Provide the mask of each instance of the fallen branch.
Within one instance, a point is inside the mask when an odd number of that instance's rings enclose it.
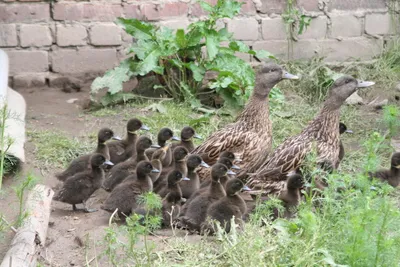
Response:
[[[25,211],[28,215],[17,232],[11,243],[10,248],[6,254],[0,267],[32,267],[36,266],[37,257],[45,243],[46,237],[50,214],[50,209],[52,198],[54,194],[54,191],[45,185],[37,184],[32,190],[28,196],[25,206]]]

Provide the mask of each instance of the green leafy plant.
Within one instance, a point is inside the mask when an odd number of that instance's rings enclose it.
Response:
[[[17,196],[19,205],[19,211],[17,221],[15,225],[19,227],[28,214],[25,212],[23,212],[23,208],[25,192],[30,189],[36,184],[37,180],[37,178],[31,174],[28,174],[24,180],[17,186],[14,189],[15,192]]]
[[[397,106],[393,105],[387,105],[383,107],[383,120],[386,125],[388,128],[389,133],[389,137],[393,137],[397,135],[399,133],[400,129],[400,110]]]
[[[7,126],[7,120],[11,118],[12,115],[9,110],[7,104],[4,104],[0,111],[0,168],[0,191],[2,186],[2,180],[5,174],[11,173],[17,169],[19,165],[18,159],[12,156],[7,154],[10,148],[14,141],[11,137],[5,135],[5,130]]]
[[[239,13],[242,3],[231,0],[218,0],[217,4],[213,6],[205,2],[200,2],[201,7],[210,14],[207,19],[191,23],[186,30],[179,29],[175,32],[169,28],[161,27],[134,19],[118,18],[118,24],[129,34],[135,37],[135,42],[128,51],[130,57],[122,62],[119,66],[109,71],[102,77],[96,78],[91,87],[92,96],[103,88],[109,88],[102,104],[108,104],[122,97],[127,98],[126,93],[122,93],[122,83],[127,81],[133,76],[154,75],[160,83],[166,94],[174,99],[191,103],[193,107],[199,107],[200,103],[197,97],[202,85],[206,72],[213,71],[218,73],[217,78],[209,83],[209,88],[221,95],[226,102],[234,106],[244,105],[243,96],[249,95],[249,91],[254,85],[255,75],[253,70],[249,64],[235,55],[237,52],[246,53],[262,58],[274,57],[266,51],[255,51],[251,49],[244,43],[233,39],[233,34],[228,32],[226,28],[219,28],[217,22],[225,18],[232,18]]]

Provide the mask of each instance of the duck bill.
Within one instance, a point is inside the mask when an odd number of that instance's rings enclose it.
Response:
[[[192,136],[196,139],[202,140],[203,138],[200,136],[196,134],[197,135]]]
[[[349,130],[344,131],[347,133],[353,134],[353,131],[348,129]]]
[[[160,173],[160,170],[154,168],[151,172],[154,173]]]
[[[244,185],[242,189],[242,191],[252,191],[248,186]]]
[[[112,139],[116,140],[120,140],[118,141],[122,140],[122,138],[118,136],[113,136]]]
[[[204,168],[209,168],[210,167],[207,163],[206,164],[203,160],[200,165],[201,166],[206,167]]]
[[[282,78],[285,79],[292,79],[296,80],[300,78],[299,77],[295,75],[288,73],[290,72],[284,71],[283,70]]]
[[[186,177],[185,177],[181,180],[184,181],[190,181],[190,178]]]
[[[152,148],[157,148],[155,149],[161,148],[161,146],[156,144],[149,146]]]
[[[234,160],[236,162],[240,162],[238,163],[242,162],[242,159],[236,157]]]
[[[375,82],[369,81],[362,81],[358,80],[357,87],[358,88],[364,88],[369,87],[375,84]]]
[[[240,166],[234,165],[230,168],[235,170],[239,170],[242,168],[238,167]]]
[[[144,125],[142,125],[140,129],[142,130],[149,131],[150,129],[148,126]]]
[[[236,173],[230,170],[228,170],[227,174],[230,175],[236,175]]]
[[[114,163],[110,162],[112,161],[107,160],[102,164],[110,166],[114,166]]]
[[[181,141],[181,139],[179,137],[175,136],[174,135],[171,139],[171,141]]]
[[[396,165],[398,166],[395,166],[395,168],[400,169],[400,165]]]

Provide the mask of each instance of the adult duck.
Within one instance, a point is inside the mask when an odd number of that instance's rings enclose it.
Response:
[[[238,165],[241,169],[237,177],[242,179],[246,177],[247,172],[254,172],[263,162],[270,151],[272,144],[272,127],[269,115],[269,104],[268,97],[271,90],[277,83],[284,79],[298,79],[298,77],[285,71],[278,65],[272,63],[261,65],[257,71],[254,90],[249,100],[244,109],[234,122],[215,132],[205,140],[206,141],[191,152],[194,154],[199,154],[207,164],[211,165],[215,164],[221,152],[225,151],[229,151],[239,155],[242,160]],[[210,179],[210,177],[204,177],[199,173],[201,180]]]
[[[313,151],[313,147],[316,146],[317,158],[317,163],[327,162],[336,170],[339,164],[340,139],[339,128],[340,108],[347,98],[355,92],[359,88],[368,87],[374,84],[373,82],[359,81],[350,76],[343,76],[335,81],[331,87],[322,108],[319,113],[301,133],[285,140],[270,156],[266,161],[250,178],[248,184],[253,190],[252,194],[260,194],[279,193],[284,189],[286,182],[288,173],[292,171],[297,171],[301,166],[306,156]]]

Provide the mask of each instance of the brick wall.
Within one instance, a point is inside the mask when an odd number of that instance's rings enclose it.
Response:
[[[54,1],[32,0],[0,0],[0,47],[8,52],[10,59],[10,73],[14,87],[24,87],[45,85],[56,86],[62,76],[78,76],[90,79],[112,67],[122,58],[124,49],[128,46],[131,40],[114,22],[117,17],[135,18],[150,21],[174,28],[184,27],[193,21],[204,15],[195,1],[161,0],[150,1],[142,0],[62,0]],[[310,27],[294,44],[292,56],[296,59],[309,58],[316,54],[326,56],[327,61],[341,61],[353,58],[367,60],[382,51],[385,44],[394,34],[395,30],[391,24],[391,17],[387,11],[385,0],[297,0],[299,6],[309,15],[313,17]],[[232,20],[223,21],[228,30],[233,31],[236,38],[244,41],[255,49],[265,49],[280,57],[287,57],[287,45],[285,27],[280,16],[286,5],[286,0],[243,0],[244,4],[240,16]]]

